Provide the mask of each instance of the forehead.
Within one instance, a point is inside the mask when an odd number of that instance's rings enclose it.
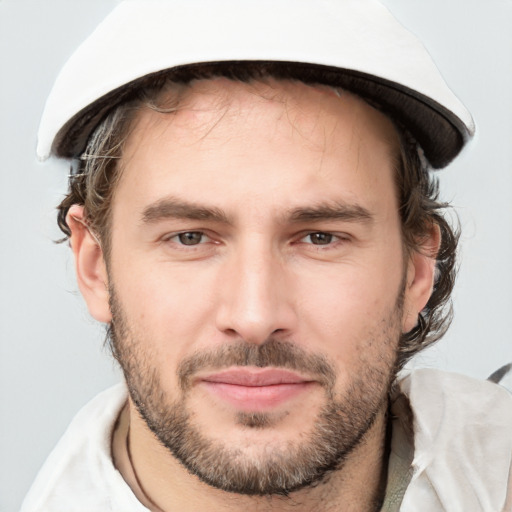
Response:
[[[195,80],[189,85],[170,84],[157,94],[155,100],[140,111],[134,125],[144,130],[159,123],[168,126],[172,123],[176,135],[200,131],[202,126],[210,135],[212,122],[225,136],[231,130],[236,133],[236,123],[220,123],[227,117],[226,121],[235,119],[243,124],[245,118],[264,117],[273,117],[276,123],[286,118],[292,128],[305,129],[304,139],[311,133],[309,142],[313,142],[320,132],[315,134],[316,122],[322,122],[324,137],[330,134],[329,128],[335,128],[341,119],[352,121],[352,127],[360,133],[367,131],[369,136],[376,136],[393,148],[397,141],[396,130],[389,119],[352,93],[320,84],[308,85],[298,81],[269,79],[259,81],[253,80],[246,83],[223,78]],[[157,111],[167,116],[154,115]]]
[[[182,189],[201,202],[222,198],[226,188],[239,195],[248,197],[264,190],[279,191],[287,201],[286,192],[303,192],[305,201],[336,183],[342,185],[347,193],[357,194],[357,188],[376,191],[383,186],[383,178],[390,182],[398,147],[398,138],[395,128],[389,119],[354,95],[320,85],[312,86],[297,82],[269,80],[262,82],[241,83],[218,77],[218,79],[198,81],[189,86],[171,86],[161,93],[155,102],[156,108],[144,107],[139,112],[127,141],[121,162],[122,168],[121,189],[129,184],[141,197],[144,193],[149,201],[154,201],[166,190],[170,194]]]

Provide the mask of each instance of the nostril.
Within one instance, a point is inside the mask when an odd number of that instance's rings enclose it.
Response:
[[[225,333],[230,336],[234,336],[239,337],[239,335],[235,329],[231,328],[228,328],[224,330]]]

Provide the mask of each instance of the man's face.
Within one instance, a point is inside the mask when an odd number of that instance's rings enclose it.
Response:
[[[127,142],[122,161],[122,175],[113,201],[109,286],[115,348],[138,411],[155,434],[189,470],[211,485],[235,492],[263,494],[295,489],[313,482],[340,465],[368,434],[376,417],[384,413],[401,331],[411,328],[408,312],[411,265],[404,257],[394,179],[396,136],[389,120],[350,94],[285,82],[268,85],[245,85],[222,80],[199,82],[187,94],[176,113],[165,114],[143,109]]]

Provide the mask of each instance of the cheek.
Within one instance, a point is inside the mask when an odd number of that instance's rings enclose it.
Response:
[[[133,337],[147,349],[154,353],[160,364],[169,367],[174,367],[175,363],[194,349],[195,340],[200,339],[200,331],[204,329],[206,312],[211,306],[211,301],[200,285],[200,278],[192,279],[188,272],[176,272],[167,265],[146,262],[142,270],[133,265],[117,265],[114,277],[114,282],[116,293],[122,305],[124,313]]]
[[[302,289],[300,307],[301,324],[311,339],[306,341],[337,360],[341,365],[353,364],[359,360],[362,351],[376,351],[389,345],[388,337],[395,347],[398,341],[399,331],[399,320],[396,309],[402,282],[402,268],[395,261],[393,268],[360,265],[339,269],[326,275],[302,276],[300,281]],[[379,340],[378,344],[373,342]]]

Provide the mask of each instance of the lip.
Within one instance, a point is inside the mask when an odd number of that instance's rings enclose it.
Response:
[[[287,402],[308,390],[315,382],[291,371],[275,368],[244,368],[229,369],[216,373],[203,376],[199,379],[199,383],[209,392],[223,401],[233,406],[238,410],[249,412],[260,412],[269,411]]]

